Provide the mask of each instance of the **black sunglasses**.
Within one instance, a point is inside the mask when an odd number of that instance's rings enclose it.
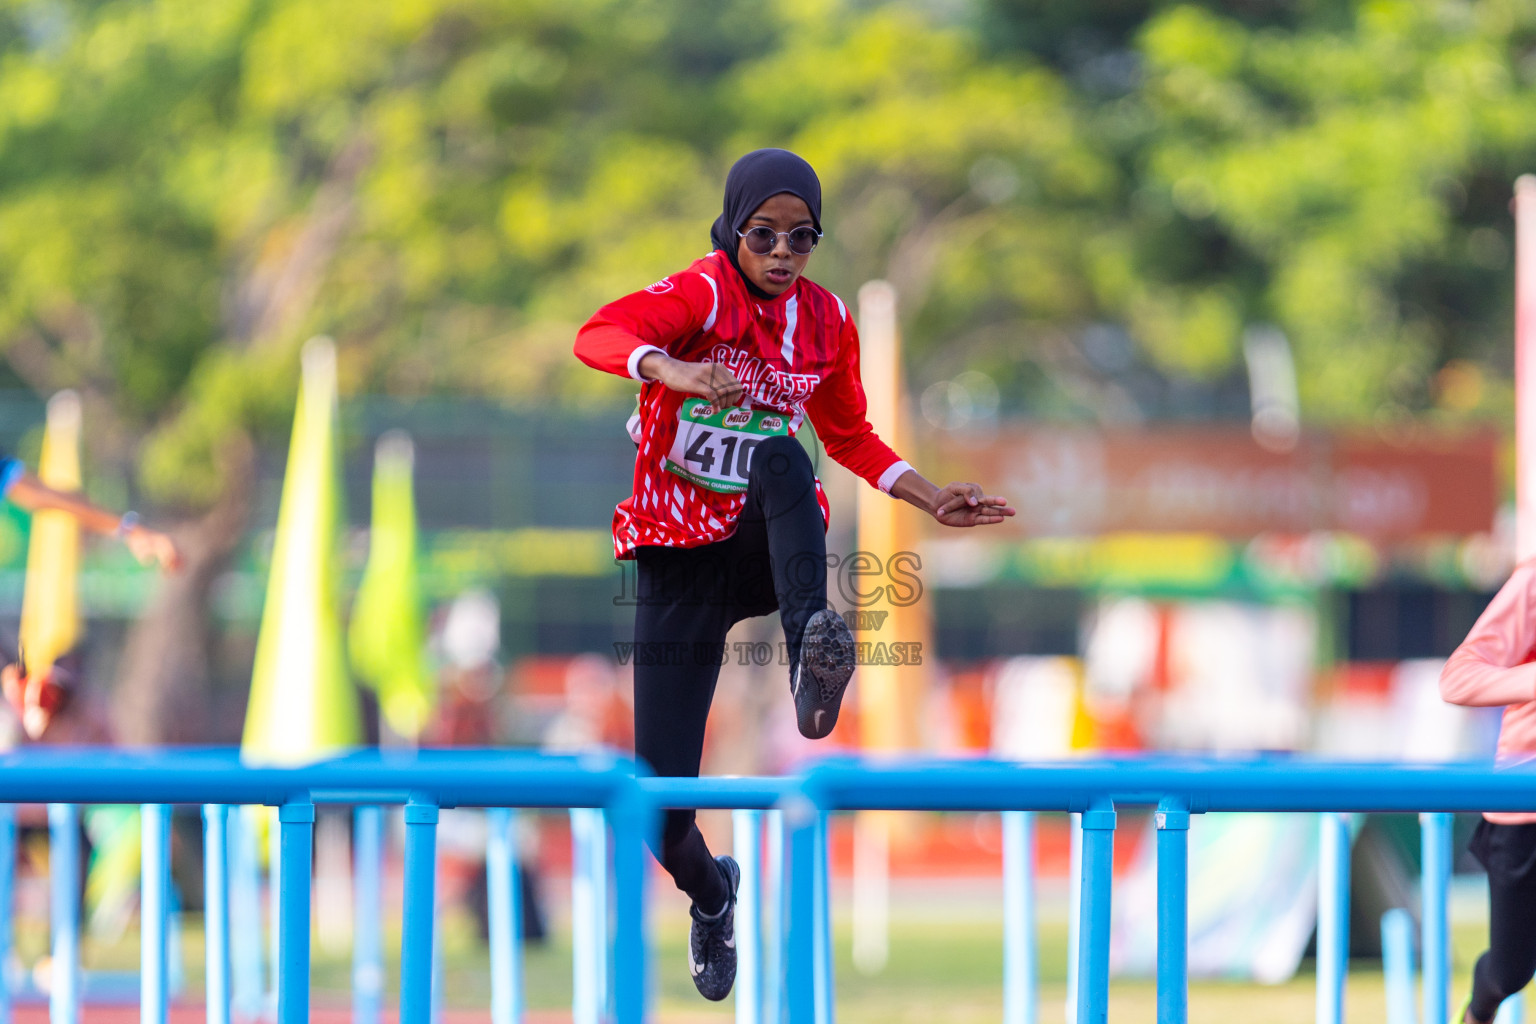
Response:
[[[767,255],[773,251],[780,236],[787,236],[790,250],[797,255],[809,255],[816,247],[823,234],[808,226],[801,226],[786,232],[775,232],[766,226],[754,226],[744,232],[738,231],[738,235],[743,238],[749,251],[758,256]]]

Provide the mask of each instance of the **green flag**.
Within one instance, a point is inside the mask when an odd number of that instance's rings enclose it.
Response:
[[[336,367],[334,346],[328,339],[314,339],[304,347],[302,379],[284,482],[242,745],[242,757],[253,763],[288,765],[307,762],[361,743],[358,699],[345,670],[337,595],[341,514],[338,476]]]
[[[413,740],[418,738],[436,705],[436,694],[432,672],[427,664],[418,576],[416,515],[413,492],[414,449],[408,435],[394,430],[381,438],[376,448],[369,556],[354,607],[348,638],[352,663],[362,680],[377,690],[382,716],[394,733]]]

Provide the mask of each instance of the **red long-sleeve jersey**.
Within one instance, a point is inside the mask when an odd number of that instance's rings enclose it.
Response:
[[[647,545],[693,547],[725,539],[733,533],[745,496],[708,489],[665,468],[678,431],[680,408],[691,397],[641,377],[637,364],[646,353],[658,350],[685,362],[716,362],[730,369],[749,395],[751,409],[784,413],[792,435],[808,415],[829,456],[884,492],[910,467],[879,439],[866,419],[867,403],[859,375],[858,334],[843,302],[833,293],[802,277],[780,297],[762,300],[752,296],[723,253],[715,251],[682,271],[601,308],[576,335],[575,356],[594,368],[642,380],[638,415],[630,420],[630,432],[638,447],[632,495],[616,507],[613,523],[614,550],[618,559],[632,558],[635,547]],[[830,509],[818,477],[816,488],[825,523]]]

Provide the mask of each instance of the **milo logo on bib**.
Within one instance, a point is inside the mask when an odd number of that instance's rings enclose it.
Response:
[[[741,493],[745,491],[754,451],[765,438],[788,435],[786,419],[782,414],[745,408],[718,409],[708,402],[696,398],[687,400],[679,407],[677,432],[664,464],[666,470],[708,489],[721,493]]]

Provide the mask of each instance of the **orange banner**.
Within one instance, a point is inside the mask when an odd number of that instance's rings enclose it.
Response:
[[[1013,427],[985,439],[954,432],[933,441],[939,479],[969,479],[1009,498],[1019,510],[1020,526],[1032,535],[1091,535],[1115,532],[1203,532],[1238,538],[1273,532],[1346,531],[1383,542],[1434,534],[1472,534],[1491,530],[1500,494],[1496,436],[1484,434],[1394,444],[1375,438],[1308,436],[1291,452],[1277,455],[1256,445],[1246,430],[1226,428],[1155,429],[1131,433]]]

